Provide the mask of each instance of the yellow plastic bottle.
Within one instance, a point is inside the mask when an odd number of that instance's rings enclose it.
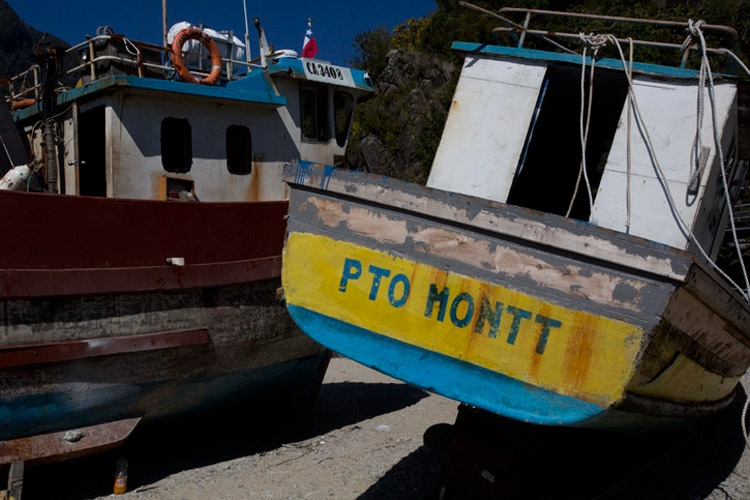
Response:
[[[127,489],[127,470],[128,462],[124,458],[117,461],[117,470],[115,478],[114,487],[114,491],[113,491],[115,495],[120,495],[125,493]]]

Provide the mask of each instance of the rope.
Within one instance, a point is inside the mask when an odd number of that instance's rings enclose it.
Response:
[[[669,205],[679,229],[687,239],[693,243],[706,262],[732,286],[740,293],[744,300],[750,303],[750,282],[740,254],[740,260],[746,288],[744,289],[731,279],[708,255],[678,213],[674,199],[658,159],[655,154],[650,136],[643,120],[633,88],[632,75],[627,71],[628,67],[622,49],[617,38],[612,35],[606,35],[607,39],[617,47],[629,86],[629,90],[636,123],[642,135],[645,146],[666,196]],[[713,89],[713,78],[707,56],[705,41],[700,30],[700,23],[694,23],[694,29],[702,43],[703,58],[701,64],[705,66],[705,73],[708,78],[710,99],[712,106],[712,111],[715,144],[719,157],[725,196],[729,212],[731,225],[736,247],[739,252],[739,246],[736,234],[736,229],[726,177],[723,151],[721,147],[716,120],[715,101]]]
[[[697,99],[696,132],[691,150],[689,181],[688,193],[697,195],[700,187],[700,179],[703,167],[701,162],[702,144],[701,132],[705,112],[704,93],[707,87],[710,104],[714,143],[718,156],[723,190],[727,205],[731,230],[735,246],[739,254],[739,261],[745,283],[744,290],[736,283],[710,258],[681,217],[660,164],[653,149],[653,145],[639,108],[634,90],[632,75],[633,51],[633,42],[630,38],[630,61],[626,63],[622,48],[616,37],[610,34],[601,36],[579,35],[584,44],[581,89],[581,110],[580,121],[582,150],[582,171],[585,177],[585,150],[589,124],[593,83],[593,74],[596,53],[607,41],[611,41],[617,48],[628,81],[627,150],[627,214],[626,227],[629,233],[630,223],[631,132],[631,113],[633,113],[638,127],[644,140],[644,144],[663,189],[677,225],[688,240],[694,244],[707,263],[740,293],[745,301],[750,303],[750,281],[740,249],[728,185],[725,161],[717,124],[715,91],[714,82],[707,53],[707,46],[701,27],[705,23],[701,20],[695,22],[688,20],[688,35],[682,46],[683,53],[697,44],[701,52],[701,61]],[[583,127],[584,99],[585,53],[588,47],[593,47],[593,52],[590,85],[589,115]],[[746,445],[750,450],[750,438],[747,431],[746,420],[750,404],[750,397],[745,401],[741,417],[741,425]],[[736,55],[727,49],[723,49],[722,53],[734,59],[749,76],[750,70]],[[569,215],[575,197],[575,193],[567,214]],[[589,198],[592,192],[589,185]],[[579,182],[581,174],[579,170]]]
[[[691,194],[696,195],[699,190],[703,167],[702,142],[701,136],[705,110],[704,101],[704,92],[707,73],[707,66],[702,58],[699,74],[699,82],[697,100],[696,131],[691,149],[690,168],[689,174],[688,191]],[[688,36],[681,46],[684,53],[697,41],[701,42],[700,46],[705,50],[705,46],[700,28],[705,23],[701,20],[694,24],[691,18],[688,22]]]
[[[626,234],[630,234],[631,216],[631,188],[632,166],[632,149],[631,140],[632,118],[632,108],[631,104],[634,97],[632,87],[629,86],[627,98],[627,138],[626,161]],[[634,46],[633,39],[629,37],[629,63],[626,72],[629,81],[632,81],[632,70],[634,54]]]
[[[691,239],[707,262],[721,275],[738,290],[746,301],[750,303],[750,282],[739,245],[734,217],[728,185],[724,156],[719,137],[715,105],[714,81],[707,55],[705,39],[701,30],[702,21],[693,23],[691,19],[688,23],[689,36],[683,44],[683,49],[687,51],[697,37],[699,41],[701,52],[701,66],[699,76],[697,129],[691,153],[691,171],[694,162],[700,162],[699,150],[701,142],[700,129],[702,125],[704,108],[703,101],[703,94],[707,77],[708,83],[708,91],[711,104],[714,141],[719,159],[723,189],[727,204],[733,240],[739,255],[739,261],[745,282],[745,290],[738,285],[712,261],[679,216],[674,206],[674,202],[660,166],[654,154],[650,139],[643,123],[632,86],[632,76],[630,72],[626,71],[630,89],[628,96],[632,95],[632,104],[649,152],[666,194],[676,220],[681,230],[687,231],[686,236]],[[746,447],[750,448],[750,438],[747,431],[746,420],[748,411],[750,407],[750,398],[746,398],[741,415],[741,425]],[[750,69],[734,54],[725,48],[722,52],[731,57],[750,75]],[[691,174],[691,183],[697,181],[695,192],[698,192],[701,166],[697,165],[696,171]],[[625,63],[622,50],[615,37],[611,37],[619,50],[624,67]]]
[[[591,113],[593,102],[594,74],[596,57],[600,48],[606,45],[606,36],[600,35],[579,33],[579,37],[584,45],[582,56],[581,85],[581,106],[579,123],[582,157],[578,175],[573,194],[565,217],[569,217],[579,190],[581,177],[583,176],[587,189],[590,213],[593,213],[593,198],[592,191],[588,175],[586,161],[586,147],[591,118]],[[589,92],[588,109],[586,109],[585,92],[585,79],[586,55],[588,48],[592,48],[593,51],[589,82]],[[584,114],[586,114],[585,126],[584,123]]]

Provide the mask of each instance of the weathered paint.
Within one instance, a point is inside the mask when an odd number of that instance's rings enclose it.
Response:
[[[87,68],[71,70],[80,84],[57,94],[57,111],[34,105],[13,114],[18,129],[26,130],[31,148],[40,158],[42,134],[34,125],[43,111],[55,115],[54,132],[63,138],[59,152],[60,193],[83,196],[1,191],[0,212],[9,215],[3,230],[16,236],[0,255],[0,449],[38,447],[36,452],[1,455],[0,461],[68,455],[69,449],[54,448],[54,441],[66,430],[132,418],[149,420],[207,408],[225,401],[243,402],[267,410],[299,410],[312,403],[323,378],[331,353],[297,329],[282,302],[280,290],[281,252],[286,227],[287,193],[281,178],[282,164],[299,158],[330,163],[343,156],[347,145],[333,134],[326,140],[303,139],[300,87],[305,84],[326,98],[332,111],[334,91],[348,93],[353,102],[374,88],[364,71],[307,60],[269,58],[269,67],[254,67],[244,78],[201,86],[172,80],[165,71],[149,69],[137,77],[135,66],[95,62],[96,53]],[[333,131],[333,113],[320,126]],[[91,40],[92,47],[109,44],[108,40]],[[78,60],[77,49],[67,53]]]
[[[720,279],[685,252],[567,219],[358,172],[301,164],[284,171],[292,191],[282,274],[288,308],[303,330],[327,347],[407,382],[509,417],[538,423],[627,428],[658,426],[714,411],[731,402],[735,382],[750,361],[750,339],[747,334],[748,308],[721,285]]]
[[[417,386],[475,406],[504,414],[511,418],[540,424],[569,425],[590,421],[604,410],[596,405],[541,389],[492,371],[467,363],[460,359],[449,357],[419,348],[370,331],[300,307],[287,305],[296,322],[305,326],[305,332],[335,351],[373,368]]]
[[[132,432],[142,419],[138,417],[83,427],[71,430],[21,438],[0,442],[0,464],[7,464],[16,461],[23,461],[30,465],[35,465],[64,458],[68,459],[94,453],[102,452],[115,447],[122,443]]]
[[[287,303],[443,356],[457,359],[543,389],[605,407],[622,398],[625,385],[631,376],[643,334],[643,329],[626,323],[563,307],[511,289],[386,253],[316,235],[292,233],[285,248],[284,285]]]
[[[678,355],[658,377],[648,383],[629,389],[635,394],[657,398],[662,398],[682,402],[694,402],[711,401],[727,397],[734,389],[741,376],[726,377],[708,372],[704,367],[684,355]]]

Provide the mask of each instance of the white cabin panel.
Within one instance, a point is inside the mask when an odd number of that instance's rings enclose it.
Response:
[[[297,146],[285,131],[283,122],[275,109],[261,109],[242,106],[196,101],[193,106],[186,106],[184,101],[139,95],[119,96],[115,101],[116,108],[109,133],[118,140],[108,141],[113,148],[108,159],[112,172],[110,185],[113,191],[111,196],[136,199],[158,198],[159,180],[165,176],[193,182],[195,195],[202,201],[259,201],[284,199],[285,187],[281,179],[281,167],[288,158],[296,156]],[[161,151],[161,123],[167,117],[188,120],[192,142],[192,163],[187,173],[170,173],[163,167]],[[251,135],[253,167],[249,174],[238,175],[229,173],[226,156],[226,132],[230,125],[247,127]]]
[[[691,173],[690,156],[697,123],[697,82],[667,83],[648,79],[634,82],[634,90],[638,106],[654,150],[658,152],[657,160],[666,179],[679,216],[690,227],[694,226],[703,195],[713,167],[717,164],[710,105],[707,93],[705,103],[705,114],[701,131],[706,167],[702,176],[698,198],[687,196]],[[669,208],[666,194],[658,179],[658,175],[641,133],[633,118],[630,141],[627,132],[627,111],[624,108],[595,200],[591,220],[599,226],[627,233],[627,153],[629,144],[631,150],[630,203],[631,208],[629,233],[686,250],[688,242]],[[736,92],[734,85],[716,85],[717,125],[723,130],[734,112]],[[726,152],[730,136],[725,134],[722,140]]]
[[[547,66],[540,64],[529,64],[483,58],[466,57],[442,137],[427,184],[431,187],[501,202],[506,200],[520,156],[522,152]]]
[[[77,178],[78,158],[78,146],[76,140],[78,106],[74,103],[66,113],[62,123],[63,129],[63,140],[66,147],[63,148],[63,159],[61,167],[64,174],[61,184],[64,193],[69,194],[78,194]]]

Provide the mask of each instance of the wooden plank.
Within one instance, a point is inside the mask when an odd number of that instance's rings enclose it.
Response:
[[[178,330],[155,333],[91,339],[14,346],[0,347],[0,368],[16,367],[58,362],[109,355],[157,350],[196,345],[203,345],[209,343],[208,328],[196,328],[198,329]]]
[[[431,219],[439,219],[450,223],[493,232],[559,251],[577,254],[589,259],[596,259],[674,280],[683,281],[692,258],[689,254],[636,237],[623,238],[619,233],[578,221],[536,211],[429,188],[384,177],[329,167],[324,168],[301,162],[285,166],[284,177],[288,183],[342,197],[354,197],[374,210],[381,206],[420,213]]]
[[[696,262],[689,273],[687,282],[684,288],[702,304],[708,308],[726,323],[726,331],[730,332],[736,340],[750,349],[750,306],[739,298],[737,294],[732,292],[724,282],[718,280],[717,275]]]
[[[10,269],[0,270],[0,298],[4,299],[118,293],[146,292],[220,286],[276,278],[281,274],[281,255],[240,261],[192,265],[148,267],[75,269]]]

